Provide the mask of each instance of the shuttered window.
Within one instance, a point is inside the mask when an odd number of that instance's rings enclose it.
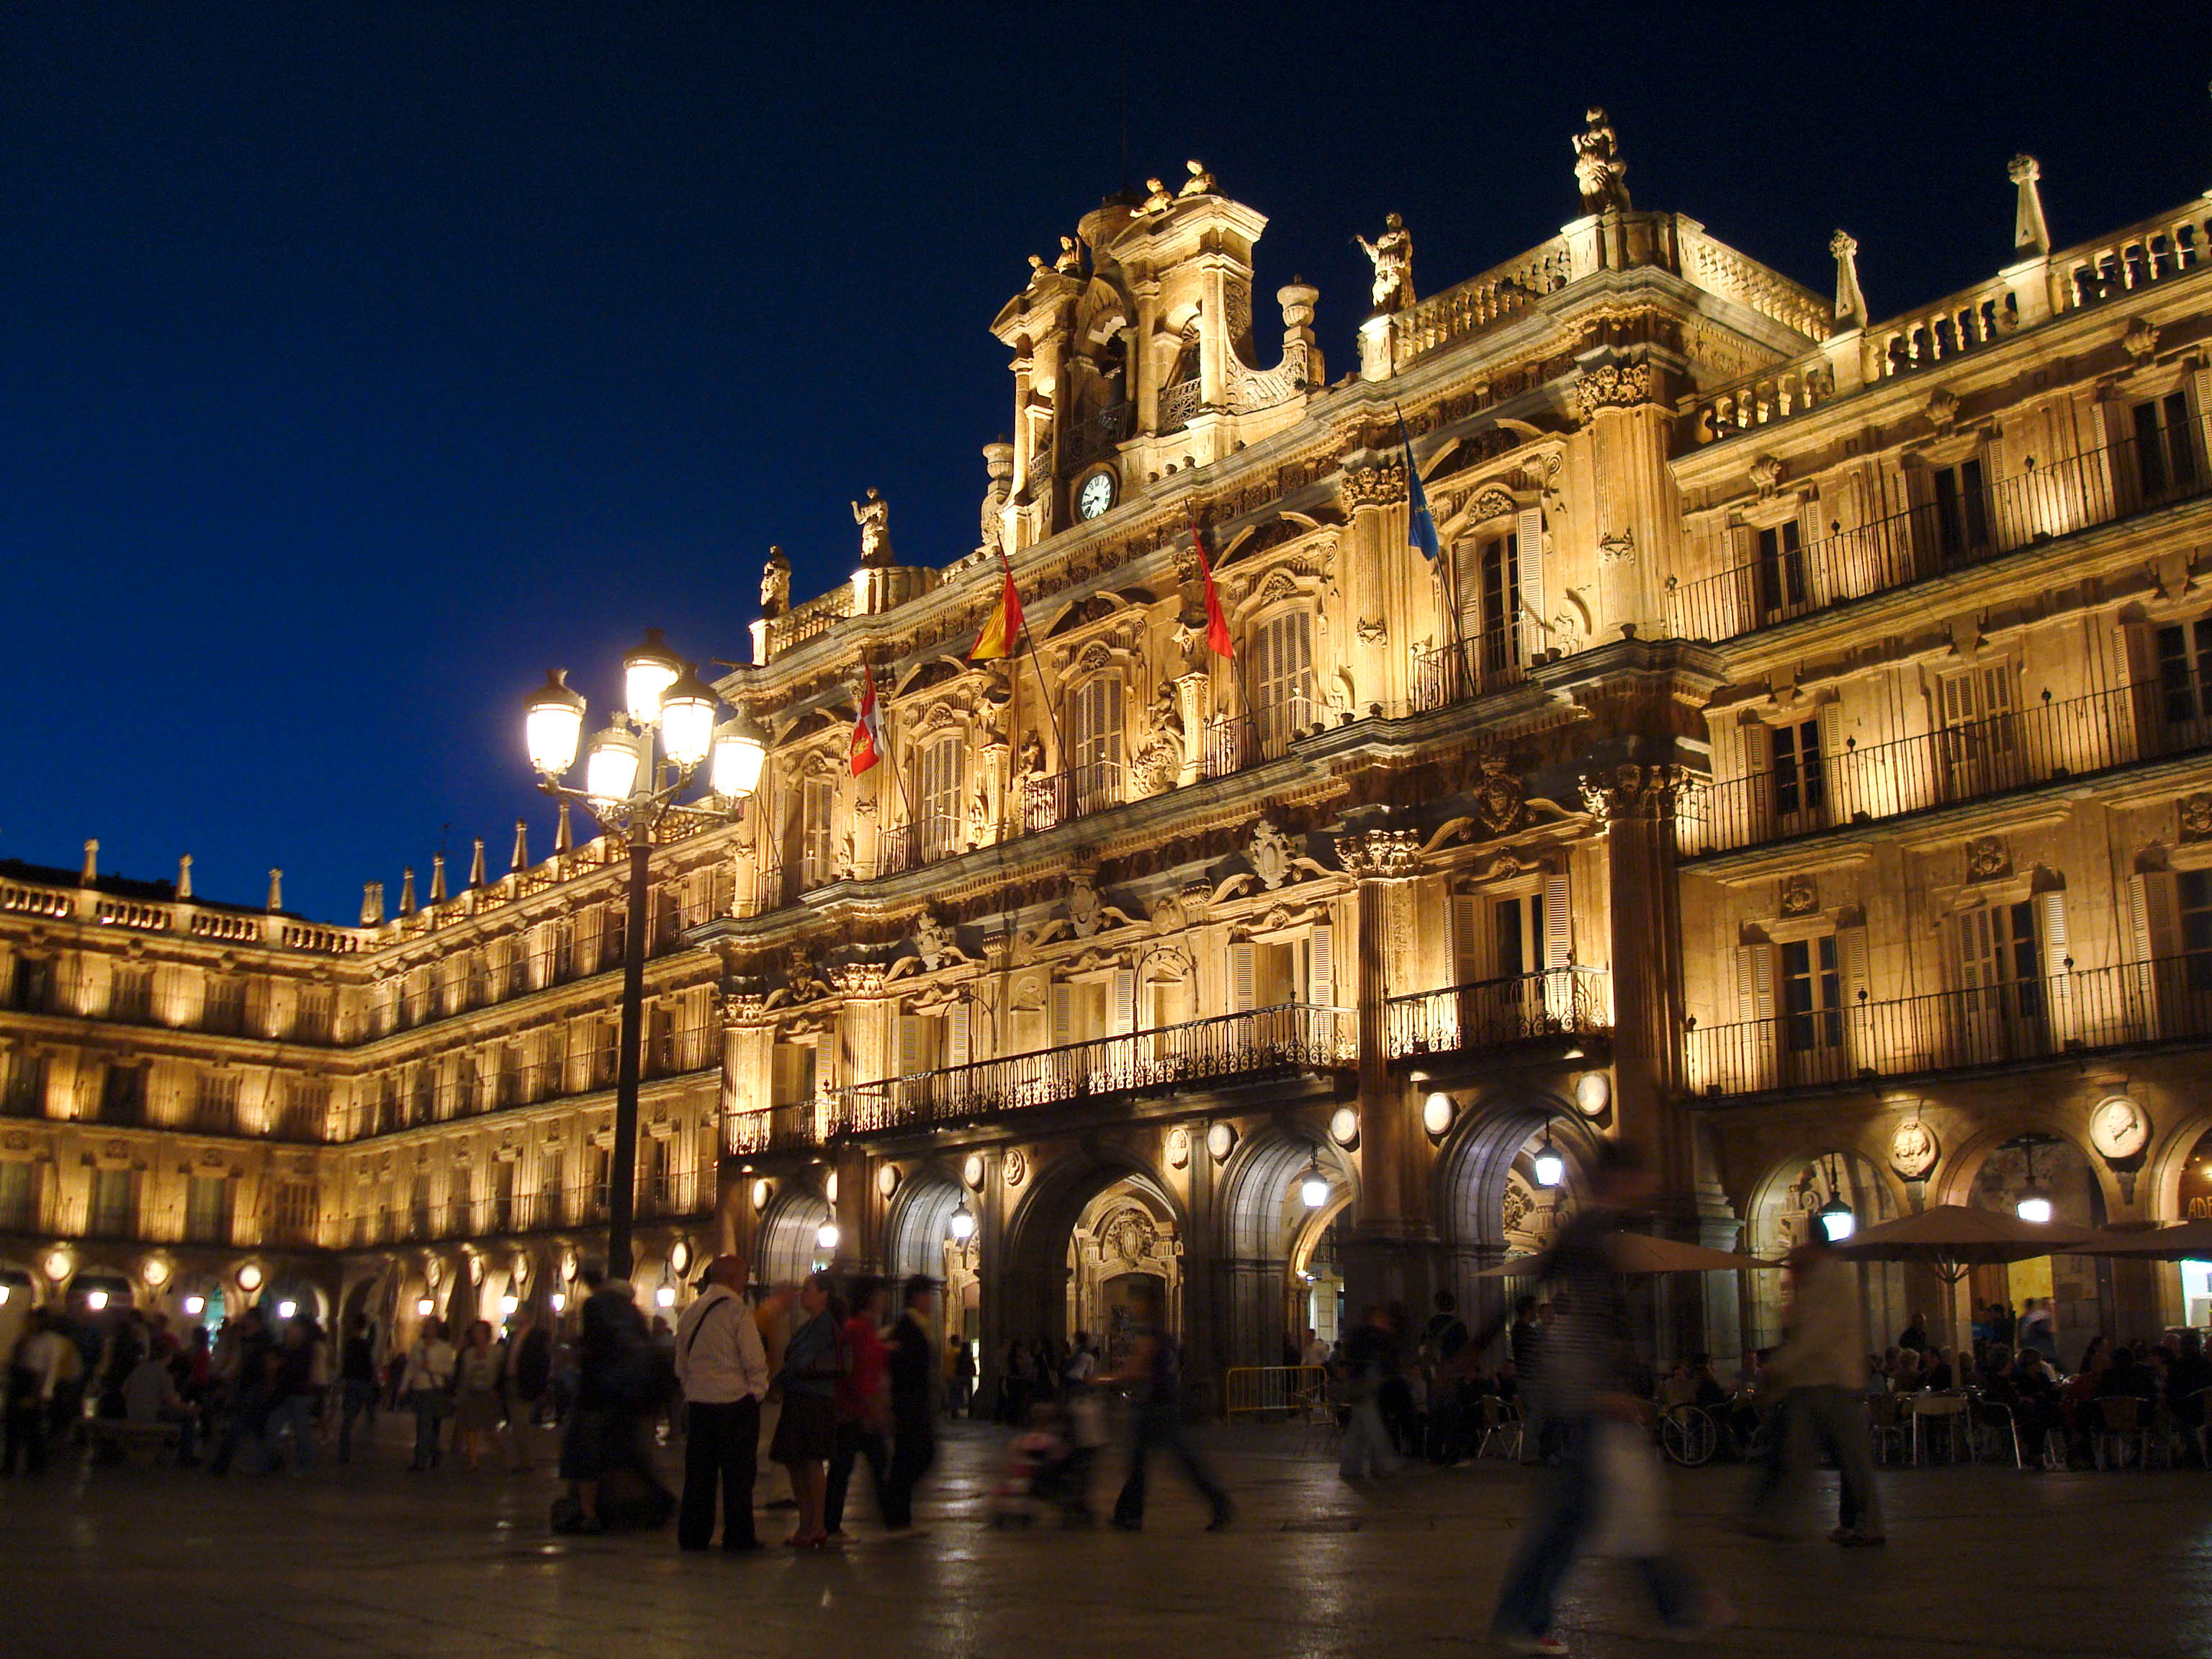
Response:
[[[2130,411],[2137,479],[2146,503],[2193,492],[2198,480],[2199,471],[2186,395],[2179,392],[2135,404]]]
[[[835,877],[834,817],[836,785],[829,778],[808,778],[802,786],[802,874],[805,885],[809,889],[829,884]]]
[[[927,744],[921,752],[919,805],[921,817],[921,854],[926,861],[952,856],[962,849],[963,742],[956,736],[944,736]]]
[[[1118,803],[1122,757],[1123,690],[1121,675],[1100,672],[1080,683],[1070,694],[1067,704],[1068,765],[1076,812],[1084,813]]]
[[[1292,736],[1316,719],[1310,647],[1310,619],[1307,612],[1294,611],[1273,616],[1255,630],[1251,644],[1251,672],[1257,707],[1253,710],[1261,757],[1270,758],[1280,755]]]

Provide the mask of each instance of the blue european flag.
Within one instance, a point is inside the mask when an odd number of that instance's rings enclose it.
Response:
[[[1404,448],[1409,502],[1409,545],[1417,549],[1433,564],[1440,556],[1439,536],[1414,459],[1408,433],[1401,415],[1401,440]]]

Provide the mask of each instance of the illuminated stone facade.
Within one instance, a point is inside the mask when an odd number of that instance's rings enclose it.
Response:
[[[1540,1241],[1565,1201],[1594,1137],[1625,1134],[1656,1157],[1682,1237],[1767,1252],[1837,1189],[1867,1218],[1944,1200],[2001,1203],[2033,1178],[2079,1219],[2171,1219],[2211,1110],[2186,1083],[2212,1033],[2212,623],[2197,545],[2212,521],[2211,203],[2057,253],[2017,162],[2014,263],[1971,291],[1872,324],[1839,232],[1833,304],[1714,240],[1694,220],[1629,208],[1610,130],[1585,133],[1592,210],[1524,255],[1415,301],[1410,235],[1378,253],[1358,365],[1328,382],[1311,325],[1319,295],[1297,282],[1275,293],[1282,342],[1257,349],[1252,264],[1266,221],[1195,172],[1188,191],[1087,215],[992,325],[1012,356],[1012,441],[986,448],[981,546],[941,566],[886,562],[793,607],[787,563],[722,693],[771,732],[765,771],[742,823],[684,826],[657,854],[641,1156],[641,1292],[672,1280],[671,1257],[738,1240],[762,1277],[840,1262],[950,1276],[987,1355],[1082,1325],[1109,1335],[1139,1286],[1161,1290],[1189,1341],[1194,1370],[1272,1362],[1316,1303],[1308,1276],[1371,1296],[1481,1299],[1477,1268]],[[9,972],[0,1249],[137,1277],[155,1255],[170,1291],[247,1257],[403,1321],[422,1297],[544,1294],[591,1248],[611,1111],[619,856],[601,842],[356,930],[18,882],[0,892]],[[1668,1341],[1732,1351],[1774,1332],[1771,1285],[1665,1288],[1650,1304]],[[2062,1263],[2075,1322],[2137,1329],[2184,1312],[2173,1270]],[[1003,555],[1035,653],[975,665],[966,655],[1000,592]],[[892,763],[854,779],[847,762],[864,670],[882,690]],[[1443,550],[1434,568],[1412,544],[1401,413]],[[1234,661],[1209,651],[1200,525]],[[1876,1275],[1877,1323],[1934,1285]],[[1569,1162],[1564,1199],[1534,1179],[1547,1137]],[[228,1241],[188,1237],[230,1183]],[[202,985],[222,984],[240,1032],[210,1028]]]

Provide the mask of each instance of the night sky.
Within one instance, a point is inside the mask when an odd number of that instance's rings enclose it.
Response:
[[[520,750],[519,697],[556,665],[606,709],[617,658],[650,623],[691,656],[744,659],[767,544],[792,552],[797,597],[814,595],[857,562],[848,499],[882,488],[902,562],[943,563],[974,545],[983,445],[1009,427],[1007,356],[985,328],[1040,253],[1105,193],[1196,156],[1274,224],[1258,252],[1262,356],[1277,287],[1297,273],[1316,283],[1333,376],[1352,368],[1367,267],[1350,238],[1403,212],[1424,295],[1536,244],[1577,212],[1568,144],[1589,100],[1610,108],[1638,206],[1686,211],[1723,240],[1827,293],[1829,232],[1850,228],[1876,318],[1991,274],[2010,258],[2012,154],[2034,152],[2059,246],[2176,204],[2212,183],[2212,54],[2187,5],[2002,8],[1437,7],[947,6],[110,4],[62,0],[0,11],[0,856],[70,866],[96,835],[106,872],[162,878],[190,851],[200,895],[258,903],[277,864],[289,908],[351,921],[363,881],[428,866],[443,835],[457,881],[478,834],[499,873],[520,811],[543,857],[552,830]]]

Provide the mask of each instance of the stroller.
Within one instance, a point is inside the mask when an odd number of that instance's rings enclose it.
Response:
[[[1086,1425],[1079,1399],[1073,1413],[1043,1403],[1032,1409],[1029,1427],[1013,1442],[1007,1469],[993,1492],[993,1525],[1031,1527],[1041,1516],[1058,1509],[1065,1527],[1076,1528],[1095,1523],[1089,1503],[1091,1467],[1095,1458],[1094,1425]]]

